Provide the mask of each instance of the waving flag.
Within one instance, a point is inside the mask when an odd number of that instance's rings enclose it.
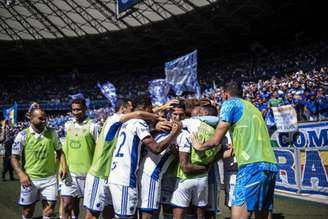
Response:
[[[118,14],[123,12],[127,10],[139,2],[141,1],[139,0],[117,0],[117,12]]]
[[[113,107],[115,106],[117,99],[116,89],[114,85],[108,81],[102,84],[101,85],[98,81],[97,85],[102,93],[110,102]]]
[[[166,79],[158,79],[150,81],[149,80],[149,85],[148,89],[151,99],[153,105],[162,105],[167,102],[167,96],[169,92],[170,88],[170,85],[164,80]]]
[[[17,104],[18,103],[14,102],[14,105],[11,107],[7,109],[3,109],[3,112],[4,120],[8,120],[10,125],[13,126],[15,126],[17,122]]]
[[[200,93],[200,86],[198,82],[197,75],[197,50],[196,50],[186,55],[171,61],[165,63],[166,80],[173,88],[177,96],[181,96],[184,91],[196,93],[199,97]]]

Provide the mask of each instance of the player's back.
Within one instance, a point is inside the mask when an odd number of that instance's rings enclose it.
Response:
[[[174,160],[174,156],[168,147],[159,154],[156,154],[147,148],[144,148],[144,152],[140,162],[140,170],[152,177],[155,180],[161,180],[162,176],[166,171],[171,162]],[[156,133],[154,139],[157,143],[159,143],[164,140],[169,136],[169,133],[163,132],[161,133]]]
[[[108,180],[109,183],[134,187],[136,186],[136,174],[138,167],[140,156],[141,142],[146,136],[150,136],[149,127],[145,121],[140,119],[131,119],[123,124],[120,129],[118,134],[118,138],[113,155],[111,169],[110,174]]]

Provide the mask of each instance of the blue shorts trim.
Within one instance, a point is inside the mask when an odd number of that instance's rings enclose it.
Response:
[[[172,204],[169,204],[169,205],[172,209],[175,208],[185,208],[183,209],[188,208],[189,208],[189,206],[185,207],[184,206],[180,206]]]
[[[135,216],[133,215],[127,215],[115,214],[115,216],[117,216],[118,218],[127,219],[132,218]]]
[[[148,208],[139,208],[139,211],[142,212],[146,212],[150,213],[158,211],[160,209]]]
[[[101,211],[96,210],[86,207],[88,206],[83,205],[84,208],[89,210],[90,212],[95,213],[100,213]]]

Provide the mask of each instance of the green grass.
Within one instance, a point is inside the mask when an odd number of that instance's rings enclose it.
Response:
[[[327,205],[289,198],[281,196],[276,196],[274,202],[275,200],[275,205],[274,212],[277,216],[274,218],[297,219],[328,219],[328,207]],[[20,209],[17,204],[17,200],[19,196],[19,181],[7,181],[3,182],[0,178],[0,219],[20,219]],[[220,201],[220,208],[222,213],[216,218],[222,219],[228,217],[229,217],[229,209],[224,206],[224,195],[221,190]],[[41,216],[41,212],[40,203],[38,203],[34,216],[37,217]],[[2,157],[0,157],[0,170],[2,173]],[[83,209],[79,218],[83,218],[84,214]],[[58,213],[58,203],[56,209],[56,213]]]

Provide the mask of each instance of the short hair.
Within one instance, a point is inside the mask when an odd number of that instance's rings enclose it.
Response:
[[[173,104],[171,105],[173,110],[175,108],[180,108],[184,110],[185,111],[186,110],[186,106],[184,102],[185,101],[179,100],[179,103]]]
[[[75,99],[74,98],[71,102],[71,106],[73,104],[78,104],[84,107],[85,109],[86,107],[86,103],[85,99],[79,98]]]
[[[35,107],[34,109],[33,107],[29,113],[29,117],[30,119],[36,110],[40,110],[40,111],[45,113],[45,111],[40,107]]]
[[[236,82],[237,81],[231,81],[223,85],[223,89],[231,95],[231,96],[236,97],[242,97],[242,88],[241,84]]]
[[[134,101],[135,108],[139,109],[143,109],[152,108],[152,104],[150,98],[148,96],[142,95],[140,96],[138,96]]]
[[[208,115],[213,116],[217,116],[218,115],[218,111],[217,110],[214,106],[208,105],[204,106],[202,106],[203,110],[207,111],[208,113]]]
[[[132,104],[132,100],[127,98],[121,98],[119,99],[118,99],[115,105],[115,112],[118,112],[119,111],[121,107],[127,107],[129,104],[130,101]]]

